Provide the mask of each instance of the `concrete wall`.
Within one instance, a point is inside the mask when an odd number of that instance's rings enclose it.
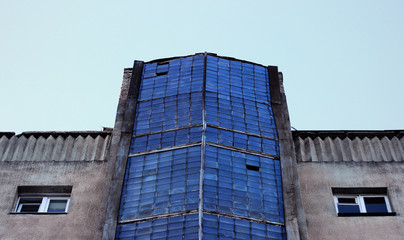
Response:
[[[17,239],[21,240],[26,239],[100,239],[102,231],[103,211],[105,199],[102,199],[102,194],[105,188],[106,161],[82,162],[83,161],[69,162],[44,161],[40,162],[0,162],[0,239]],[[22,185],[69,185],[73,186],[71,196],[68,214],[22,214],[10,213],[16,205],[17,187]]]
[[[309,239],[318,239],[322,240],[331,239],[348,239],[353,240],[358,239],[403,239],[404,233],[404,194],[403,190],[404,184],[404,165],[401,163],[357,163],[353,162],[341,163],[306,163],[300,162],[298,165],[298,172],[300,180],[302,199],[308,231]],[[335,208],[331,187],[387,187],[389,200],[393,211],[398,214],[395,216],[376,216],[354,217],[338,217]]]
[[[104,216],[106,209],[106,193],[109,186],[109,181],[106,177],[108,160],[107,156],[112,132],[108,131],[93,132],[28,132],[17,135],[13,133],[0,133],[0,239],[97,239],[101,238]],[[17,186],[72,186],[69,209],[67,214],[33,214],[13,213],[18,197]]]
[[[296,158],[295,151],[291,131],[290,121],[286,99],[283,86],[283,78],[282,73],[279,73],[277,67],[270,67],[268,69],[271,88],[271,102],[277,127],[280,149],[280,157],[282,177],[284,207],[285,215],[285,223],[287,238],[291,240],[304,240],[308,239],[304,213],[301,205],[302,201],[301,201],[299,181],[297,173]]]
[[[303,210],[305,215],[308,235],[309,239],[318,239],[322,240],[331,239],[364,239],[368,240],[377,239],[404,239],[404,219],[403,215],[404,209],[404,166],[403,162],[404,156],[404,131],[397,130],[395,131],[299,131],[293,132],[296,154],[297,166]],[[337,216],[333,197],[332,188],[374,188],[377,187],[387,188],[388,197],[393,211],[397,216],[357,216],[347,217]]]

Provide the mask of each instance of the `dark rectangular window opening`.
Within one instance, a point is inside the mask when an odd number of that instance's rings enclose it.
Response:
[[[260,171],[260,167],[252,165],[246,164],[246,168],[249,170],[258,171]]]
[[[169,65],[169,61],[165,61],[163,62],[159,62],[157,63],[156,76],[160,76],[167,75],[168,73]]]
[[[161,62],[157,62],[157,66],[166,65],[170,64],[169,63],[169,61],[163,61]]]
[[[168,71],[163,71],[161,72],[156,72],[156,76],[158,76],[167,75],[168,73]]]

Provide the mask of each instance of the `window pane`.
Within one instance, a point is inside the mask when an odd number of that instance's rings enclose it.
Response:
[[[38,212],[38,210],[40,206],[40,204],[22,204],[22,206],[20,210],[20,212]]]
[[[342,197],[344,198],[338,198],[338,203],[350,203],[354,204],[356,203],[355,198],[348,198]]]
[[[360,213],[360,210],[358,205],[338,205],[338,212],[341,213]]]
[[[47,212],[65,212],[67,201],[68,200],[50,200],[49,205]]]
[[[388,212],[386,204],[385,199],[384,197],[364,197],[365,207],[366,205],[366,211],[369,213],[386,213]]]
[[[27,197],[29,198],[20,198],[20,203],[19,201],[20,208],[19,212],[38,212],[40,205],[42,201],[42,198],[33,198]]]

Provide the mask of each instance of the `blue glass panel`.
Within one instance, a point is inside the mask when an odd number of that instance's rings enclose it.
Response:
[[[145,151],[150,150],[158,149],[195,142],[200,142],[202,137],[202,127],[197,127],[193,128],[187,128],[178,130],[168,131],[163,133],[159,133],[142,136],[135,137],[131,140],[130,153],[136,153]]]
[[[190,94],[188,93],[180,95],[148,100],[144,102],[139,102],[136,112],[134,128],[134,135],[136,135],[153,132],[158,132],[163,130],[167,130],[180,127],[184,127],[197,124],[202,124],[202,92],[195,92]]]
[[[158,214],[182,211],[185,209],[186,198],[192,196],[198,199],[199,185],[200,151],[200,147],[198,146],[157,153],[128,158],[127,169],[121,201],[121,205],[119,217],[120,220],[127,220],[150,216]],[[188,175],[194,179],[187,181]],[[193,167],[187,168],[191,163]],[[186,192],[192,195],[185,195]],[[194,160],[199,158],[199,162]],[[192,170],[197,168],[197,171]]]
[[[282,240],[286,239],[285,229],[282,227],[274,225],[262,223],[252,222],[246,220],[236,219],[216,215],[204,214],[203,217],[203,229],[204,239],[267,239]]]
[[[269,84],[267,70],[265,67],[248,63],[242,63],[238,61],[231,60],[227,60],[211,56],[207,56],[207,91],[216,92],[220,94],[236,96],[247,99],[259,102],[269,103],[270,99]]]
[[[338,212],[341,213],[359,213],[360,211],[359,206],[357,205],[338,205]]]
[[[274,119],[270,105],[233,96],[229,96],[208,92],[206,95],[207,123],[210,124],[226,128],[273,138],[277,138],[276,128]]]
[[[364,197],[364,200],[367,214],[368,213],[387,213],[388,211],[386,203],[384,197]]]
[[[171,239],[198,239],[198,214],[193,214],[189,215],[175,217],[170,217],[162,219],[156,219],[148,221],[136,223],[122,224],[118,225],[116,233],[116,239]]]
[[[203,56],[195,56],[193,57],[189,57],[178,59],[173,59],[168,61],[163,64],[157,63],[145,63],[143,71],[143,77],[140,88],[139,101],[143,101],[161,97],[172,96],[183,93],[188,93],[192,91],[202,91],[203,71]]]
[[[206,134],[206,140],[209,142],[217,143],[221,144],[254,151],[267,153],[272,155],[279,156],[279,142],[275,140],[262,138],[222,129],[218,129],[213,127],[207,127]]]
[[[228,213],[259,219],[264,219],[279,222],[283,222],[283,217],[282,184],[280,174],[276,173],[280,170],[279,160],[256,156],[219,148],[210,146],[207,146],[205,156],[204,195],[204,207],[208,210],[221,211]],[[248,170],[246,166],[247,164],[259,167],[259,171]],[[228,168],[227,172],[224,168]]]

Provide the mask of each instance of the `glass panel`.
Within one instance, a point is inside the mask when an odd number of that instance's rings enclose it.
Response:
[[[246,154],[235,151],[228,150],[210,146],[206,147],[204,186],[204,208],[208,210],[216,211],[260,219],[283,222],[283,204],[281,186],[280,165],[278,160]],[[247,166],[249,166],[259,171],[248,170]]]
[[[123,224],[117,226],[116,239],[181,239],[198,239],[198,214],[191,214],[183,216],[175,217],[170,217],[162,219],[157,219],[144,222],[136,223]]]
[[[219,216],[207,214],[203,214],[203,231],[205,239],[269,239],[273,240],[280,239],[278,240],[286,239],[286,236],[284,228],[275,225],[252,222],[245,220],[229,218],[230,217]]]
[[[167,213],[196,209],[199,195],[200,146],[184,148],[158,153],[138,156],[129,158],[127,164],[124,188],[122,193],[120,213],[120,220],[127,220]]]
[[[42,201],[42,198],[20,198],[19,207],[18,212],[38,212],[40,206]]]
[[[68,200],[66,199],[64,200],[50,200],[47,212],[65,212],[67,203]]]
[[[356,204],[355,197],[350,198],[344,197],[340,198],[339,196],[338,201],[338,203],[349,203]]]
[[[358,205],[344,205],[338,204],[338,212],[341,213],[360,213],[360,210]]]
[[[38,212],[38,210],[40,206],[40,204],[22,204],[21,207],[20,212]]]
[[[364,200],[367,213],[387,213],[388,211],[384,197],[364,197]]]

